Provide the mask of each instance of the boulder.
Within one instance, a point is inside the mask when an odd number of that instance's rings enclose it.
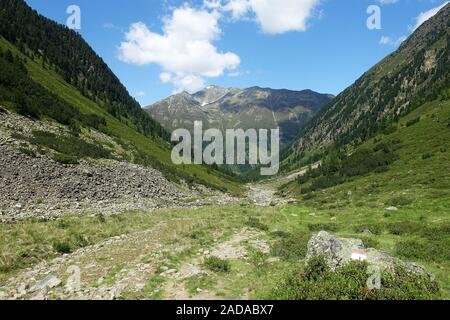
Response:
[[[431,278],[431,274],[423,267],[414,263],[405,262],[392,256],[385,252],[371,248],[366,248],[361,239],[343,238],[337,237],[323,230],[309,240],[306,261],[317,256],[323,256],[326,260],[330,268],[334,270],[354,260],[366,261],[370,265],[377,268],[381,271],[392,271],[399,267],[409,272],[427,276]]]

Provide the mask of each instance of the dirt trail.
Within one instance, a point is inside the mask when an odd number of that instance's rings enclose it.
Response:
[[[166,258],[193,249],[192,239],[185,236],[203,224],[198,218],[175,218],[159,222],[150,229],[134,233],[114,237],[51,260],[42,262],[21,272],[4,283],[0,284],[0,300],[5,299],[90,299],[103,300],[133,297],[151,299],[160,292],[165,292],[160,298],[171,299],[221,299],[213,292],[199,288],[194,295],[186,290],[186,281],[195,276],[204,274],[211,275],[201,267],[205,257],[214,256],[224,259],[246,259],[247,252],[242,243],[246,243],[261,251],[268,250],[268,245],[259,239],[261,232],[247,229],[237,230],[226,240],[215,239],[213,247],[204,247],[193,256],[181,261],[179,266],[171,267]],[[247,197],[240,199],[239,203],[250,203],[257,206],[278,205],[287,201],[277,196],[275,189],[268,185],[248,185]],[[237,203],[226,197],[217,197],[216,205],[224,206]],[[162,283],[149,288],[149,280],[153,278],[158,279],[163,278]]]
[[[194,294],[190,294],[186,288],[186,281],[195,276],[206,276],[213,277],[213,272],[207,270],[201,265],[206,257],[215,257],[228,260],[247,259],[248,253],[246,247],[242,244],[249,243],[254,249],[262,249],[266,254],[269,248],[266,242],[258,239],[263,235],[263,233],[245,228],[235,233],[229,240],[227,240],[219,243],[209,250],[201,250],[198,256],[183,263],[177,272],[170,275],[167,283],[164,289],[166,299],[181,300],[220,300],[224,298],[217,295],[217,291],[221,286],[221,282],[216,283],[215,290],[209,290],[199,287]]]

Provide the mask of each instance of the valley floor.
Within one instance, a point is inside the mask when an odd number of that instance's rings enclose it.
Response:
[[[40,221],[36,219],[26,219],[16,224],[0,225],[1,247],[0,299],[255,299],[266,298],[283,276],[298,267],[300,258],[285,253],[305,246],[312,233],[324,229],[342,236],[360,238],[366,243],[395,254],[400,242],[417,236],[401,236],[388,231],[358,231],[365,226],[372,229],[377,223],[408,222],[429,226],[431,221],[440,225],[447,223],[438,212],[427,218],[427,223],[411,210],[399,210],[392,214],[384,209],[363,208],[356,206],[332,211],[312,209],[277,196],[271,185],[249,185],[246,197],[238,204],[226,204],[192,208],[164,209],[152,212],[127,212],[115,215],[100,215],[64,216],[52,221]],[[448,278],[450,265],[448,261],[430,262],[420,258],[415,260],[426,266],[437,278],[445,299],[450,298],[450,284]],[[227,269],[217,270],[206,263],[212,256],[227,262]],[[295,243],[281,240],[294,234]]]

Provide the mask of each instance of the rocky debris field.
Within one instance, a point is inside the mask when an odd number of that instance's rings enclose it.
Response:
[[[168,181],[156,170],[139,166],[133,164],[108,160],[107,165],[87,161],[83,161],[78,165],[68,165],[59,163],[44,155],[29,156],[2,144],[0,148],[1,157],[0,162],[0,202],[2,206],[1,210],[3,215],[20,217],[47,213],[51,211],[72,210],[84,209],[99,206],[104,209],[112,204],[116,204],[117,209],[137,209],[143,206],[149,208],[169,203],[177,203],[182,199],[191,195],[187,192],[176,187]],[[120,203],[127,203],[129,206],[121,206]]]
[[[53,160],[49,155],[37,153],[31,155],[19,150],[24,145],[30,146],[27,142],[19,139],[16,135],[30,136],[33,130],[49,132],[56,134],[64,134],[63,129],[55,125],[42,121],[36,121],[5,111],[0,116],[0,222],[10,222],[17,218],[32,217],[53,217],[64,213],[99,212],[103,214],[111,214],[131,210],[149,210],[171,206],[186,206],[184,199],[194,197],[198,193],[183,187],[177,186],[165,179],[159,171],[126,162],[111,160],[94,161],[90,160],[80,160],[78,165],[63,164]]]

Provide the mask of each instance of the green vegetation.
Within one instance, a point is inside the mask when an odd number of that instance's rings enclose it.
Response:
[[[206,268],[214,272],[221,273],[226,273],[230,272],[231,268],[231,265],[229,261],[212,256],[207,258],[206,258],[203,264],[205,268]]]
[[[322,163],[318,168],[313,169],[310,167],[304,176],[299,176],[298,181],[300,185],[310,182],[308,187],[302,187],[302,193],[307,193],[332,187],[338,185],[355,178],[361,176],[374,172],[379,172],[386,171],[389,165],[393,163],[397,158],[394,151],[397,147],[398,141],[386,143],[380,142],[371,149],[364,147],[359,148],[349,155],[343,149],[332,150],[323,158]]]
[[[268,231],[269,229],[269,228],[266,224],[260,223],[262,222],[258,219],[254,217],[250,217],[246,223],[250,228],[253,228],[258,229],[264,231]]]
[[[281,258],[287,260],[285,261],[297,262],[306,257],[307,249],[307,245],[311,235],[310,233],[295,233],[293,234],[288,234],[284,235],[279,239],[272,245],[271,253],[275,256],[281,257]]]
[[[383,273],[381,277],[381,288],[373,290],[367,289],[368,272],[366,264],[359,262],[352,262],[342,267],[335,271],[331,271],[327,266],[324,258],[317,257],[312,259],[306,264],[301,272],[297,271],[288,273],[265,298],[270,300],[274,299],[285,300],[413,300],[436,299],[440,298],[439,289],[437,283],[431,282],[423,276],[412,275],[400,269],[396,270],[395,274]]]
[[[40,61],[41,68],[56,70],[61,75],[65,82],[73,86],[86,97],[96,102],[112,116],[149,137],[159,137],[169,141],[169,134],[155,121],[151,118],[129,94],[126,89],[103,61],[83,39],[81,35],[40,15],[29,7],[24,0],[5,0],[0,3],[0,34],[13,44],[24,54],[33,60],[37,57]],[[60,116],[70,119],[70,114],[62,112]],[[27,111],[40,111],[35,108],[27,107]],[[28,93],[22,82],[20,88]]]
[[[7,102],[12,105],[12,109],[22,115],[38,119],[48,117],[62,124],[76,127],[80,124],[90,128],[103,129],[106,124],[104,118],[93,114],[84,114],[76,109],[56,95],[35,82],[29,75],[25,65],[27,60],[18,56],[14,56],[10,49],[4,51],[0,49],[0,68],[2,72],[0,75],[0,102]]]
[[[308,123],[288,149],[282,155],[282,170],[288,172],[310,163],[305,163],[306,157],[320,155],[330,147],[334,150],[345,148],[354,148],[379,135],[390,135],[402,126],[413,127],[421,126],[423,115],[418,112],[405,123],[400,123],[401,118],[410,114],[423,105],[432,101],[448,101],[450,97],[450,78],[448,64],[449,51],[447,22],[449,8],[447,7],[408,38],[398,50],[384,59],[361,76],[355,83],[340,94],[326,107],[319,112],[312,121]],[[335,185],[340,181],[331,180],[331,184]],[[321,155],[318,160],[323,159]]]
[[[56,156],[56,159],[66,160],[88,157],[95,159],[106,158],[110,158],[112,157],[111,153],[106,150],[101,146],[88,143],[78,137],[72,136],[58,136],[52,133],[40,131],[33,131],[33,137],[30,142],[38,146],[53,149],[61,154]]]
[[[156,271],[148,274],[147,285],[138,293],[124,293],[124,298],[166,299],[170,293],[163,291],[168,278],[160,275],[162,266],[171,269],[181,270],[183,265],[197,262],[199,267],[214,272],[189,278],[180,284],[194,297],[198,294],[197,289],[208,290],[209,294],[237,300],[251,288],[248,298],[272,298],[276,299],[302,297],[302,292],[310,299],[321,297],[340,299],[355,297],[359,299],[424,298],[438,297],[435,285],[417,284],[416,279],[399,272],[395,277],[383,276],[383,283],[387,288],[381,292],[365,292],[367,277],[364,265],[348,266],[336,274],[327,271],[317,278],[305,279],[304,275],[311,271],[301,262],[305,257],[311,225],[333,226],[333,233],[342,237],[360,238],[367,245],[387,252],[402,259],[423,265],[435,276],[443,297],[447,300],[450,296],[449,268],[450,218],[447,213],[450,206],[450,197],[416,202],[414,207],[405,207],[386,218],[383,203],[378,207],[363,206],[353,203],[333,210],[337,220],[330,223],[330,210],[320,208],[323,204],[310,202],[308,206],[291,204],[279,207],[227,206],[202,208],[197,210],[185,209],[164,210],[150,214],[143,212],[128,212],[113,216],[97,215],[93,216],[83,215],[65,216],[53,221],[34,219],[24,219],[20,224],[0,225],[0,235],[3,240],[0,244],[0,282],[34,264],[122,234],[131,235],[139,232],[139,238],[132,238],[108,250],[105,257],[95,257],[100,270],[118,267],[128,269],[130,264],[143,254],[142,248],[157,239],[161,247],[146,247],[143,262],[154,264]],[[222,260],[217,258],[206,258],[203,265],[197,252],[209,250],[231,238],[242,230],[248,228],[247,221],[251,218],[257,219],[274,232],[260,230],[259,240],[267,242],[271,249],[269,254],[265,254],[244,239],[241,245],[247,249],[247,258]],[[157,260],[152,252],[160,252],[161,248],[166,250]],[[333,281],[340,288],[339,292],[331,289]],[[100,272],[93,281],[106,275]],[[270,263],[268,257],[280,257]],[[369,228],[371,234],[361,233]],[[299,291],[299,286],[307,291]],[[144,234],[139,231],[149,230]]]

